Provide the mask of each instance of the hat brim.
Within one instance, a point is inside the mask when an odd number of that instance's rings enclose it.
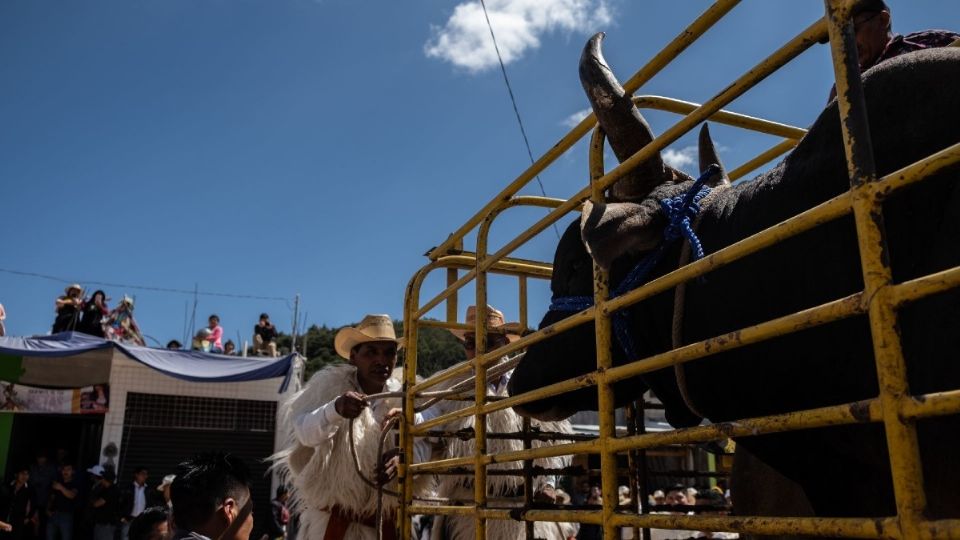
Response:
[[[350,360],[350,353],[353,348],[363,343],[376,342],[389,342],[397,344],[398,348],[402,345],[402,338],[391,338],[370,336],[352,327],[345,327],[338,331],[335,337],[335,349],[338,355],[347,360]]]
[[[519,322],[508,322],[503,325],[487,329],[493,333],[502,332],[511,343],[520,339],[522,330]],[[449,332],[462,341],[465,339],[465,333],[473,333],[475,331],[456,328],[454,329],[449,329]]]

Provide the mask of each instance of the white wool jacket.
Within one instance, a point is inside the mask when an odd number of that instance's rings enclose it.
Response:
[[[364,409],[354,422],[351,434],[350,421],[334,413],[326,415],[332,432],[322,437],[314,437],[309,446],[297,435],[296,422],[320,409],[347,391],[361,392],[354,365],[340,364],[327,367],[313,375],[306,386],[281,405],[280,416],[285,444],[285,449],[273,456],[274,465],[293,486],[290,506],[301,513],[301,537],[310,540],[323,538],[329,514],[320,510],[337,505],[359,516],[374,516],[377,505],[377,491],[365,483],[358,476],[350,447],[350,436],[354,438],[362,472],[370,477],[379,461],[378,448],[382,415],[392,407],[400,406],[399,400],[387,400]],[[364,540],[377,537],[375,529],[352,523],[346,534],[346,540]],[[393,512],[397,506],[396,497],[383,495],[384,512]],[[384,451],[393,446],[393,436],[386,440]],[[386,487],[396,491],[396,480]],[[400,385],[395,381],[387,387]]]
[[[431,536],[432,540],[472,540],[476,536],[473,516],[442,516],[435,520]],[[487,477],[488,497],[498,500],[495,506],[523,506],[523,496],[518,493],[523,486],[523,476],[491,476]],[[523,419],[511,408],[491,412],[487,417],[487,433],[503,433],[520,432],[523,428]],[[447,498],[473,500],[472,476],[441,476],[438,492],[441,497]],[[525,523],[517,521],[489,520],[487,524],[487,538],[491,540],[520,538],[524,537]],[[448,439],[442,458],[448,458],[475,456],[475,440]],[[535,522],[535,537],[550,540],[562,540],[566,537],[559,523]],[[523,442],[519,440],[491,439],[487,440],[487,452],[494,453],[523,450]],[[533,420],[530,427],[543,431],[573,433],[569,421],[544,422]],[[425,411],[423,417],[430,418],[469,406],[468,402],[449,402],[443,402],[433,411]],[[546,468],[561,468],[570,465],[571,456],[534,459],[534,465]],[[507,397],[506,381],[513,372],[508,372],[498,381],[489,381],[488,394]],[[456,430],[474,427],[475,417],[471,416],[446,424],[443,429]],[[489,465],[487,470],[522,470],[522,462],[508,462]],[[535,491],[552,482],[554,477],[540,477],[533,478]],[[533,441],[531,445],[535,448],[555,444],[550,442]],[[464,378],[460,377],[442,386],[450,387]]]

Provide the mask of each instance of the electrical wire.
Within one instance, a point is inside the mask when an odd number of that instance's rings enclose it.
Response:
[[[69,280],[54,276],[39,273],[0,268],[0,272],[16,275],[44,279],[61,283],[70,283],[77,282],[92,286],[110,287],[124,289],[130,289],[181,294],[246,299],[277,301],[287,301],[287,299],[282,297],[266,296],[232,293],[191,290],[172,288],[112,283],[95,281],[75,280]]]
[[[484,0],[480,0],[481,5],[491,37],[505,83],[518,123],[521,134],[524,141],[531,165],[535,163],[529,141],[527,136],[513,91],[507,74],[487,10]],[[543,196],[547,197],[542,180],[538,173],[535,177],[538,183]],[[559,240],[560,234],[555,222],[553,228]]]

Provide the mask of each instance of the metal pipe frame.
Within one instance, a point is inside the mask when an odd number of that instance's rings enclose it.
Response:
[[[729,530],[745,533],[909,539],[960,538],[960,520],[927,520],[915,425],[916,419],[960,413],[960,389],[917,396],[910,395],[896,325],[896,309],[904,304],[960,285],[960,266],[895,285],[881,253],[885,243],[880,205],[890,193],[960,161],[960,144],[956,144],[878,180],[874,168],[849,9],[856,0],[825,0],[826,15],[713,98],[689,111],[687,116],[610,172],[602,171],[602,135],[596,130],[591,146],[591,186],[555,206],[549,214],[491,256],[486,253],[489,225],[515,192],[586,132],[595,119],[590,116],[429,256],[435,261],[482,220],[474,267],[458,280],[448,279],[449,288],[433,300],[431,308],[448,299],[466,283],[476,278],[478,356],[444,378],[411,386],[416,368],[416,325],[428,309],[418,308],[419,288],[428,265],[408,285],[405,309],[409,360],[406,371],[402,442],[407,456],[412,455],[412,439],[436,425],[474,414],[477,421],[477,451],[475,456],[400,466],[400,476],[404,486],[401,523],[414,513],[471,515],[476,519],[478,539],[484,538],[487,519],[519,519],[529,521],[572,521],[600,524],[610,538],[622,526],[718,531]],[[486,273],[495,269],[532,274],[532,268],[510,264],[498,267],[506,256],[590,196],[595,201],[627,171],[659,151],[827,34],[830,38],[851,190],[830,200],[610,301],[606,274],[595,267],[595,306],[499,349],[486,353]],[[882,422],[886,432],[898,515],[886,518],[793,518],[633,515],[616,513],[616,453],[653,447],[865,422]],[[856,314],[869,316],[880,388],[879,397],[854,403],[664,432],[615,437],[612,382]],[[865,286],[863,292],[757,325],[613,368],[610,364],[610,316],[618,310],[792,236],[852,212],[856,223]],[[486,465],[579,453],[600,453],[605,505],[601,511],[486,508]],[[485,415],[493,411],[595,384],[599,387],[600,437],[593,440],[493,454],[485,454]],[[596,321],[597,371],[493,403],[485,403],[485,368],[500,356],[522,349],[555,333],[592,321]],[[475,506],[456,507],[412,505],[412,476],[472,465],[476,478]],[[417,392],[472,369],[476,372],[476,405],[414,427],[413,402]],[[737,3],[720,0],[623,86],[632,93]],[[788,139],[763,154],[775,156],[793,144]],[[525,282],[521,281],[522,311],[526,317]],[[409,538],[409,527],[400,528],[404,538]]]

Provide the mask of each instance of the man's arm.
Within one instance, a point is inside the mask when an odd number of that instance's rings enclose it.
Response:
[[[77,489],[70,489],[65,486],[59,482],[54,482],[54,489],[60,492],[62,495],[71,500],[75,499],[78,493]]]
[[[354,392],[348,392],[312,411],[299,416],[294,421],[294,432],[300,443],[306,446],[316,446],[333,437],[347,418],[357,418],[367,403],[361,394]]]

